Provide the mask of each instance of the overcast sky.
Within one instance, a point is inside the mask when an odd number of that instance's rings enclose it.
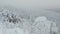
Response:
[[[0,4],[1,4],[5,5],[3,4],[7,5],[5,4],[10,5],[18,7],[20,7],[24,8],[22,7],[27,8],[36,8],[49,9],[60,9],[60,0],[0,0]]]

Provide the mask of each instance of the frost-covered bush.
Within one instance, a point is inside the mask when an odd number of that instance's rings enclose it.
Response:
[[[11,34],[13,29],[13,33],[16,33],[14,29],[16,28],[19,28],[19,29],[17,33],[19,34],[20,33],[20,28],[23,29],[27,31],[28,30],[29,32],[30,28],[31,28],[29,19],[30,19],[29,15],[25,14],[22,15],[21,14],[18,14],[20,12],[16,10],[16,11],[15,11],[12,9],[11,11],[10,9],[7,8],[8,9],[4,8],[0,10],[0,17],[1,19],[0,19],[0,25],[2,23],[2,25],[1,26],[4,26],[2,27],[2,30],[0,30],[1,31],[4,32],[4,30],[6,30],[7,29],[9,34],[11,30]],[[12,29],[9,31],[9,29]],[[3,28],[6,28],[6,29]],[[17,12],[17,13],[16,13]],[[17,14],[18,14],[18,15]],[[20,15],[21,15],[21,16]],[[23,17],[23,18],[22,18]],[[4,29],[4,30],[3,29]],[[17,30],[17,29],[16,29]],[[3,31],[2,30],[3,30]],[[24,33],[25,34],[25,33]]]
[[[8,20],[9,22],[13,22],[14,24],[19,21],[21,20],[14,15],[8,16],[7,14]]]
[[[28,18],[24,18],[27,17],[27,15],[21,15],[21,14],[17,15],[18,13],[17,14],[13,12],[13,10],[10,11],[9,9],[6,9],[6,8],[5,9],[1,9],[0,11],[1,11],[0,14],[1,15],[0,18],[1,18],[0,20],[4,23],[10,26],[9,26],[6,27],[10,27],[11,26],[11,27],[14,26],[14,27],[24,27],[24,28],[28,28],[30,26],[30,24],[28,19],[30,17],[28,16]],[[14,11],[17,12],[17,11]],[[24,16],[26,16],[24,17]],[[12,23],[14,23],[12,24]],[[23,17],[23,18],[22,17]],[[13,24],[14,24],[14,25]]]
[[[2,15],[0,16],[3,19],[3,21],[7,21],[11,23],[11,22],[15,24],[15,23],[18,23],[20,21],[20,17],[18,17],[17,15],[13,14],[13,11],[10,11],[6,9],[3,9],[1,10],[0,15]],[[1,16],[2,16],[2,17]]]

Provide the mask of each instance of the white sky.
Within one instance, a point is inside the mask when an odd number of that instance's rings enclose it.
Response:
[[[0,4],[3,5],[11,5],[18,8],[22,8],[26,9],[33,8],[45,9],[49,9],[58,10],[60,11],[60,0],[0,0]]]

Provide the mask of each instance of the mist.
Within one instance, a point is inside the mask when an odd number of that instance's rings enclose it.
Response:
[[[60,9],[59,5],[60,7],[60,0],[0,0],[0,4],[3,5],[11,5],[18,8],[26,9],[33,8],[46,9]]]
[[[56,19],[57,20],[59,20],[58,16],[59,18],[60,16],[59,17],[60,12],[59,14],[60,10],[58,9],[60,9],[59,5],[60,7],[60,0],[0,0],[0,6],[3,6],[1,7],[6,6],[11,6],[20,10],[21,11],[25,12],[25,14],[31,15],[31,17],[35,16],[44,15],[42,16],[52,17]],[[18,12],[17,11],[17,13],[18,13]],[[24,13],[23,12],[23,14],[24,14]]]
[[[60,15],[60,0],[0,0],[0,7],[4,7],[5,5],[6,7],[8,6],[8,7],[14,7],[14,8],[17,8],[17,9],[20,10],[16,12],[17,14],[21,14],[22,11],[23,11],[23,15],[27,14],[28,16],[31,16],[31,19],[34,19],[34,17],[36,17],[36,16],[46,16],[49,20],[56,22],[58,24],[58,27],[60,28],[60,16],[59,15]],[[20,12],[19,12],[20,11]]]

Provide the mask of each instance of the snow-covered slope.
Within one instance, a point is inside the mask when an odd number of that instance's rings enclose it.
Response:
[[[55,19],[55,16],[56,14],[56,17],[59,17],[57,15],[60,15],[57,13],[55,13],[44,10],[43,11],[38,9],[34,10],[36,9],[31,10],[31,12],[28,10],[24,11],[24,9],[22,12],[22,10],[10,7],[11,8],[7,7],[2,7],[4,8],[0,9],[0,29],[1,27],[0,31],[2,31],[0,33],[2,34],[26,34],[24,33],[28,34],[32,34],[32,29],[33,25],[36,21],[35,22],[36,17],[43,16],[48,17],[46,18],[51,19],[52,22],[52,19]],[[45,18],[44,19],[42,18],[39,20],[44,20]],[[54,17],[54,18],[50,18],[53,17]],[[39,21],[38,18],[37,20]],[[35,26],[34,28],[36,28]],[[50,13],[51,13],[51,14],[50,15]],[[48,21],[49,21],[49,20],[48,19]],[[46,21],[45,22],[46,24]],[[41,23],[42,23],[42,22],[41,21]],[[38,22],[38,24],[39,24],[39,23]],[[39,29],[38,28],[38,30],[39,30]],[[13,31],[12,32],[12,30],[13,30]],[[4,32],[5,33],[3,33],[3,32]],[[57,19],[57,18],[56,18],[56,19]]]

